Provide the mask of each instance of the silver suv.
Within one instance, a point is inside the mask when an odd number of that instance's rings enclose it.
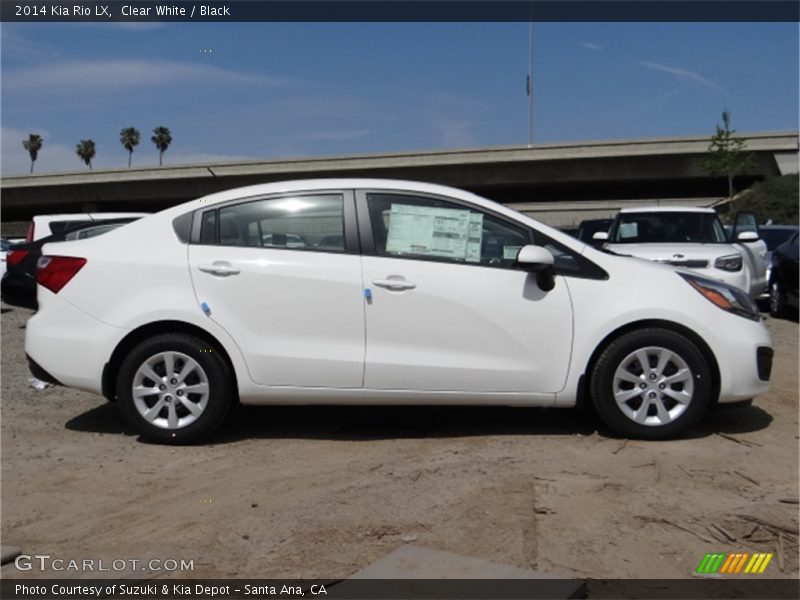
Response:
[[[738,287],[756,298],[762,294],[767,281],[767,245],[760,237],[755,216],[751,213],[738,213],[730,238],[714,210],[710,208],[678,207],[623,208],[613,222],[608,233],[598,231],[593,239],[605,241],[603,248],[612,252],[688,268]]]

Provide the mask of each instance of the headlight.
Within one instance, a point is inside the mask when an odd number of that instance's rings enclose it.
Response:
[[[685,273],[678,272],[688,283],[709,301],[725,311],[756,321],[760,321],[760,314],[757,306],[748,294],[739,288],[721,282]]]
[[[742,259],[741,255],[737,253],[720,257],[715,260],[714,266],[719,269],[733,272],[741,270],[742,266]]]

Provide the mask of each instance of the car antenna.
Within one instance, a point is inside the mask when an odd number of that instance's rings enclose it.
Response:
[[[219,178],[210,167],[207,166],[206,168],[208,171],[214,178],[217,182],[219,182]],[[224,184],[220,183],[219,184],[221,187],[220,186],[220,190],[224,189]]]

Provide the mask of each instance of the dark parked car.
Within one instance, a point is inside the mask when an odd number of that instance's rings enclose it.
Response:
[[[793,234],[798,231],[798,227],[793,225],[763,225],[759,227],[760,237],[764,240],[767,246],[767,281],[769,281],[772,259],[772,255],[775,249],[786,241],[790,239]],[[768,285],[764,292],[768,292]]]
[[[597,247],[601,246],[604,242],[601,240],[594,240],[593,237],[596,232],[608,232],[614,220],[612,219],[589,219],[581,222],[578,229],[577,238],[587,244]]]
[[[795,314],[798,309],[798,239],[799,235],[796,230],[791,238],[779,246],[773,251],[769,287],[770,313],[776,317],[787,317],[793,310]]]
[[[578,238],[579,229],[576,227],[568,226],[570,227],[559,227],[558,229],[563,232],[573,237]]]
[[[38,259],[42,256],[42,247],[48,243],[90,238],[106,232],[137,219],[130,217],[103,221],[99,224],[78,222],[74,227],[66,228],[59,232],[35,241],[14,245],[8,253],[6,259],[6,271],[0,283],[0,295],[5,303],[12,305],[36,310],[38,306],[36,295],[36,272]]]

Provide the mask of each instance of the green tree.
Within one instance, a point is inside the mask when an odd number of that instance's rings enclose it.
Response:
[[[120,135],[120,141],[129,154],[128,167],[131,168],[132,155],[134,148],[140,143],[140,131],[133,127],[122,128]]]
[[[34,168],[34,164],[38,156],[38,151],[42,148],[43,140],[39,134],[29,134],[28,140],[24,140],[22,143],[25,149],[29,153],[31,161],[30,173],[33,173]]]
[[[96,154],[96,149],[95,142],[90,139],[82,140],[76,146],[76,153],[84,163],[92,170],[92,160]]]
[[[172,142],[172,138],[170,130],[167,127],[159,126],[154,128],[151,140],[155,145],[159,151],[159,165],[162,165],[162,158],[164,153]]]
[[[764,181],[759,182],[739,194],[736,201],[738,210],[755,212],[760,223],[765,223],[770,220],[775,224],[798,224],[798,211],[800,207],[800,184],[797,175],[784,175],[770,178]],[[727,205],[723,205],[719,207],[721,218],[727,222],[731,222],[734,216],[733,212]]]
[[[726,176],[728,183],[728,197],[731,204],[733,203],[734,189],[734,177],[753,162],[751,155],[745,151],[746,147],[745,140],[734,136],[735,130],[731,129],[731,112],[727,109],[722,112],[723,126],[717,125],[715,134],[711,139],[707,157],[702,163],[703,167],[713,175]]]

